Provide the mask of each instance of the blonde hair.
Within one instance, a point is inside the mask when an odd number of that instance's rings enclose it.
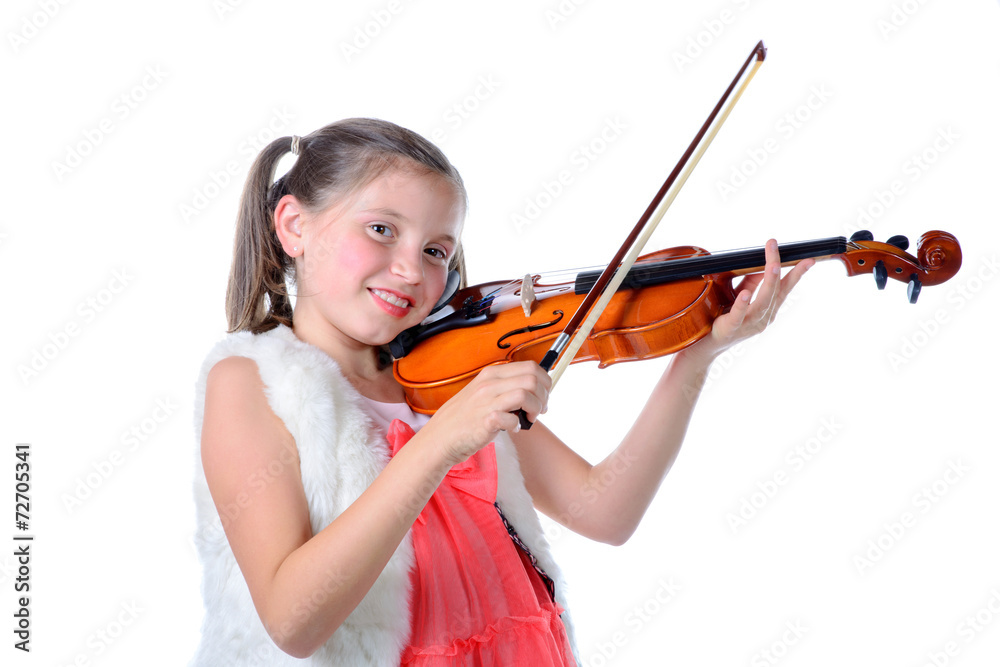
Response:
[[[242,194],[237,221],[232,264],[227,287],[226,310],[229,332],[249,331],[255,334],[270,330],[281,324],[292,327],[292,306],[287,287],[288,281],[294,281],[294,261],[283,251],[275,230],[273,216],[276,205],[283,196],[291,194],[310,212],[321,212],[337,197],[344,197],[364,187],[391,168],[417,168],[441,176],[451,183],[463,206],[467,208],[467,194],[460,174],[439,149],[420,135],[392,123],[376,119],[356,118],[336,122],[298,139],[298,157],[291,169],[275,183],[274,176],[278,161],[292,149],[293,137],[279,137],[264,148],[253,163]],[[462,287],[466,283],[463,253],[460,244],[448,267],[460,273]]]

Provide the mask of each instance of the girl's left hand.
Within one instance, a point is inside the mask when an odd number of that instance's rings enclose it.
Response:
[[[733,345],[763,331],[774,319],[778,309],[804,273],[816,262],[812,258],[800,262],[781,279],[781,266],[777,242],[772,238],[765,246],[766,265],[763,273],[747,275],[736,288],[737,298],[730,311],[715,320],[710,334],[688,349],[690,354],[702,356],[709,361]],[[751,297],[759,285],[761,290],[751,302]]]

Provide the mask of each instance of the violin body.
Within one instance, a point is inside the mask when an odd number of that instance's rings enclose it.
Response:
[[[527,360],[539,362],[587,294],[593,275],[580,273],[574,281],[546,284],[536,275],[525,281],[485,283],[458,291],[445,308],[416,329],[404,332],[394,344],[394,375],[403,387],[409,404],[416,412],[433,413],[488,365]],[[699,247],[683,246],[644,255],[637,261],[596,322],[571,363],[595,360],[601,368],[615,363],[663,357],[693,344],[709,333],[716,318],[729,311],[736,298],[732,279],[743,274],[761,271],[764,265],[763,248],[714,255]],[[881,290],[889,277],[910,283],[910,302],[915,301],[921,285],[935,285],[952,277],[961,265],[961,251],[956,238],[945,232],[929,232],[919,239],[917,258],[905,253],[905,239],[894,237],[896,244],[873,242],[860,233],[848,240],[841,237],[778,246],[784,266],[809,258],[843,260],[850,276],[873,272]],[[524,299],[524,289],[533,290],[533,298]]]
[[[419,344],[408,355],[394,362],[394,374],[405,390],[408,403],[418,412],[432,413],[488,365],[527,360],[539,363],[562,329],[561,324],[575,311],[587,294],[576,293],[573,282],[550,284],[534,283],[535,303],[528,317],[522,311],[521,288],[502,290],[493,297],[486,296],[511,283],[501,282],[473,286],[457,292],[450,305],[457,314],[471,301],[491,300],[489,320],[477,325],[446,330]],[[638,299],[634,289],[620,290],[614,295],[573,361],[597,361],[602,368],[614,363],[655,358],[675,352],[695,342],[708,333],[716,317],[730,309],[735,297],[730,282],[723,276],[700,276],[640,289],[643,297]],[[694,247],[681,247],[644,256],[643,261],[708,252]],[[453,350],[454,354],[438,354],[433,351]]]

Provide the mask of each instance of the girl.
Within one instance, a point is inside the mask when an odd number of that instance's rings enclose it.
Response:
[[[521,432],[515,412],[522,409],[532,421],[545,412],[550,380],[537,364],[521,362],[488,367],[431,418],[410,411],[380,349],[400,333],[424,320],[442,296],[450,269],[464,272],[460,240],[467,199],[461,177],[438,149],[418,135],[387,122],[356,118],[332,124],[305,137],[284,137],[266,147],[253,165],[242,197],[226,305],[231,335],[211,350],[199,377],[196,428],[201,438],[196,485],[206,618],[195,665],[311,664],[318,665],[575,665],[573,637],[560,576],[542,534],[535,508],[586,537],[617,545],[629,539],[680,448],[697,393],[713,358],[728,346],[763,329],[811,262],[803,262],[781,279],[776,242],[768,242],[766,272],[745,278],[736,304],[702,341],[676,354],[626,439],[600,465],[589,465],[540,423]],[[585,502],[584,493],[609,469],[616,481],[601,492],[600,503]],[[288,173],[272,184],[277,161],[290,150],[298,158]],[[294,282],[294,308],[285,283]]]

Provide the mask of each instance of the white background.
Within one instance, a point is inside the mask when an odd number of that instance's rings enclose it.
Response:
[[[632,226],[755,43],[764,39],[768,58],[650,243],[649,249],[691,244],[714,250],[843,235],[868,226],[879,240],[942,228],[961,240],[965,260],[959,275],[908,305],[903,282],[877,292],[870,275],[846,280],[842,265],[828,261],[809,272],[773,329],[719,360],[699,405],[683,451],[634,538],[621,548],[589,543],[548,524],[556,553],[566,572],[584,665],[845,665],[997,664],[1000,653],[1000,455],[996,433],[997,227],[998,6],[984,0],[809,3],[784,0],[697,3],[591,2],[190,2],[160,3],[19,1],[4,3],[2,62],[4,156],[0,259],[6,270],[0,493],[11,521],[0,529],[0,661],[42,665],[185,664],[199,640],[201,571],[192,544],[193,385],[202,357],[225,330],[223,305],[237,201],[255,147],[275,136],[306,133],[341,117],[376,115],[437,139],[468,183],[472,203],[464,240],[473,282],[513,278],[534,271],[600,264]],[[626,430],[666,360],[604,368],[574,366],[553,395],[546,423],[592,462],[606,455]],[[31,655],[14,650],[13,444],[32,443]],[[788,453],[808,445],[815,453],[801,466]],[[551,184],[563,170],[570,182],[557,193]]]

